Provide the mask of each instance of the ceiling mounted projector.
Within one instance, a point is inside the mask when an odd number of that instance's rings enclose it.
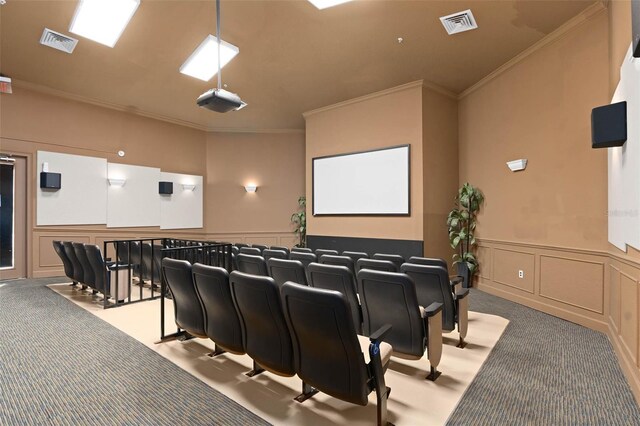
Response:
[[[217,48],[217,59],[218,69],[217,88],[209,90],[198,97],[197,102],[198,106],[217,112],[224,113],[231,111],[236,111],[244,108],[247,104],[236,94],[222,89],[220,51],[221,51],[220,34],[220,0],[216,0],[216,16],[217,26],[216,30]]]
[[[247,105],[246,103],[242,101],[238,95],[222,89],[211,89],[199,96],[197,102],[198,106],[217,112],[222,113],[241,109]]]

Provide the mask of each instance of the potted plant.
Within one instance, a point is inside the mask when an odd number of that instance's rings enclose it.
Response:
[[[454,264],[457,268],[458,274],[464,278],[463,287],[467,288],[471,286],[473,276],[479,269],[479,265],[477,259],[473,253],[473,249],[476,244],[475,234],[477,215],[484,200],[484,196],[480,190],[466,182],[459,190],[455,200],[455,206],[449,214],[447,220],[450,244],[456,252],[453,256]]]
[[[300,196],[298,200],[298,204],[299,210],[291,215],[291,221],[295,226],[294,233],[298,234],[299,238],[299,242],[294,247],[306,247],[306,196]]]

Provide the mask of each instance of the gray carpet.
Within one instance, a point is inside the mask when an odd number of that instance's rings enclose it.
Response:
[[[247,425],[268,423],[160,356],[140,343],[45,287],[46,284],[69,281],[66,279],[0,281],[0,425]]]
[[[470,299],[470,310],[498,315],[510,320],[508,327],[449,419],[448,425],[640,425],[640,411],[617,361],[614,351],[606,335],[523,306],[473,289]],[[472,340],[473,329],[470,323],[469,340]]]

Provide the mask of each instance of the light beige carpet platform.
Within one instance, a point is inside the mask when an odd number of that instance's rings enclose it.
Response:
[[[285,378],[266,372],[251,379],[244,374],[252,368],[252,360],[247,356],[224,354],[212,359],[206,355],[213,350],[214,343],[207,339],[194,339],[184,342],[174,341],[155,345],[160,335],[160,300],[153,300],[107,310],[103,310],[96,297],[64,284],[48,286],[53,290],[136,339],[196,377],[266,420],[276,425],[331,425],[335,424],[370,425],[376,422],[376,403],[375,392],[369,396],[369,406],[363,407],[344,402],[321,393],[301,404],[292,399],[300,393],[301,381],[297,377]],[[437,425],[444,424],[509,323],[505,318],[470,311],[469,320],[468,345],[463,349],[456,348],[457,332],[445,335],[442,359],[438,369],[443,373],[435,383],[424,379],[430,369],[426,356],[418,362],[393,358],[385,377],[387,385],[392,389],[388,404],[389,420],[396,425]],[[172,300],[166,300],[166,333],[175,332]]]

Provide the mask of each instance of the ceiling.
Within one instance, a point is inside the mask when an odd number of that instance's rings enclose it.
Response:
[[[239,94],[249,105],[240,111],[221,114],[198,108],[194,100],[216,84],[216,77],[207,83],[179,73],[179,67],[208,34],[215,34],[215,1],[188,1],[143,0],[114,49],[71,34],[68,30],[77,1],[54,1],[9,0],[0,9],[0,72],[17,80],[124,108],[212,129],[237,129],[252,130],[304,128],[303,112],[423,78],[455,93],[460,93],[592,4],[594,0],[548,1],[479,0],[443,1],[360,0],[320,11],[304,0],[272,1],[222,0],[221,38],[241,48],[239,55],[222,70],[222,79],[228,90]],[[471,8],[479,26],[477,30],[448,36],[437,17]],[[44,27],[78,38],[79,44],[71,55],[40,45],[39,40]]]

